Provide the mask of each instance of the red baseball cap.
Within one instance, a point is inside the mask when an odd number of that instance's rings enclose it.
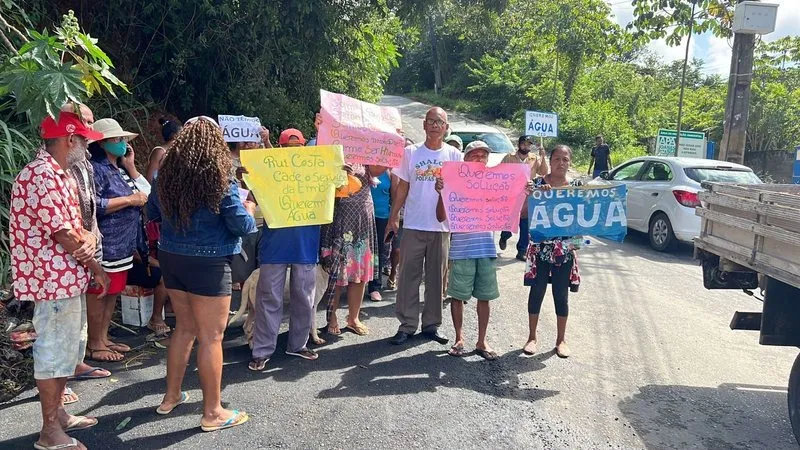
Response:
[[[301,131],[292,128],[282,131],[279,137],[279,142],[278,140],[279,145],[285,145],[289,143],[291,137],[296,137],[300,143],[304,145],[306,141]]]
[[[95,131],[85,125],[77,114],[66,112],[60,112],[57,123],[49,114],[41,123],[41,137],[44,139],[50,139],[64,137],[74,134],[79,135],[94,141],[102,140],[104,137],[102,133]]]

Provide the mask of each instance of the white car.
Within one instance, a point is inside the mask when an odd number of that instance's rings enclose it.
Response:
[[[486,125],[473,123],[466,124],[462,123],[452,123],[450,133],[458,135],[463,141],[464,149],[471,141],[480,140],[486,142],[492,151],[489,157],[488,166],[494,166],[500,163],[507,154],[516,152],[516,149],[508,137],[501,131],[494,127]]]
[[[700,234],[701,220],[694,212],[699,203],[697,192],[702,191],[701,183],[705,181],[757,184],[762,182],[750,168],[738,164],[715,160],[688,158],[647,156],[633,159],[622,164],[609,173],[603,173],[601,177],[611,180],[625,183],[627,187],[627,222],[630,229],[647,233],[651,247],[658,251],[667,251],[679,241],[690,242]]]

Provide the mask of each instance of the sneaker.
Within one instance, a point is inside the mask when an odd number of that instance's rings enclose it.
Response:
[[[308,360],[315,360],[319,357],[318,353],[314,351],[307,348],[304,348],[296,352],[292,352],[287,350],[285,353],[291,356],[296,356]]]
[[[524,252],[518,252],[516,256],[516,259],[520,261],[526,261],[526,256]]]
[[[377,302],[382,301],[382,297],[379,291],[374,291],[369,294],[369,299],[374,302]]]

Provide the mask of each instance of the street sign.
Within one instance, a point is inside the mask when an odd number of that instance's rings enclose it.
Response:
[[[704,132],[681,131],[680,140],[680,148],[676,154],[675,148],[676,130],[659,129],[657,138],[656,151],[656,156],[672,156],[696,158],[706,158],[706,138]]]
[[[793,184],[800,184],[800,146],[796,146],[795,151],[796,149],[796,159],[794,163],[794,167],[792,180]]]
[[[558,137],[558,115],[554,113],[535,111],[526,111],[525,118],[525,135],[529,135],[543,137]]]

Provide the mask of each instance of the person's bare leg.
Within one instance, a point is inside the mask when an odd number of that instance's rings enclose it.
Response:
[[[108,334],[110,326],[116,306],[117,296],[115,295],[107,295],[103,300],[105,309],[103,318],[101,334],[104,338],[104,343],[107,347],[116,346],[122,347],[125,351],[129,351],[129,346],[122,344],[117,344],[111,341]]]
[[[195,342],[196,328],[193,311],[190,306],[190,295],[183,291],[169,289],[168,291],[175,314],[176,326],[169,342],[167,360],[166,391],[161,403],[161,410],[169,410],[181,400],[181,387],[192,348]]]
[[[538,324],[539,316],[538,314],[529,314],[529,336],[526,344],[523,349],[524,353],[533,354],[537,351],[537,328]]]
[[[88,355],[90,359],[96,359],[106,361],[120,361],[124,356],[110,350],[107,345],[103,324],[106,313],[106,299],[98,299],[97,295],[87,294],[87,298],[86,302],[87,308],[87,326],[88,332],[87,343]]]
[[[455,337],[454,347],[464,348],[463,325],[463,320],[464,302],[453,298],[450,299],[451,314],[456,336]]]
[[[476,348],[491,352],[492,350],[486,341],[487,332],[490,314],[490,301],[478,301],[477,303],[478,327],[478,340],[476,346]]]
[[[222,424],[232,416],[233,412],[221,407],[221,383],[223,360],[222,344],[227,323],[230,305],[230,296],[220,297],[213,297],[190,295],[190,302],[196,326],[198,343],[197,356],[197,363],[203,395],[203,416],[200,423],[209,426]]]
[[[350,282],[347,287],[348,309],[348,316],[347,323],[349,327],[363,328],[364,326],[361,322],[359,316],[363,298],[364,296],[366,285],[365,283],[354,283]]]
[[[565,357],[570,356],[571,352],[565,341],[565,334],[567,323],[568,316],[557,316],[557,335],[556,348],[558,356]]]
[[[341,332],[338,322],[337,311],[339,306],[340,300],[344,287],[338,285],[334,287],[334,294],[331,303],[330,310],[331,312],[327,327],[327,332],[331,334],[336,335],[340,334]]]
[[[150,326],[156,330],[163,329],[167,329],[168,327],[163,318],[163,312],[168,295],[162,279],[156,287],[154,291],[153,312],[149,321]]]
[[[70,416],[64,411],[62,403],[62,394],[66,384],[66,378],[55,378],[57,379],[36,380],[42,412],[42,426],[38,442],[41,445],[47,447],[71,443],[71,439],[63,430],[62,420],[68,420]],[[87,448],[80,443],[78,448],[83,449]]]
[[[397,274],[400,261],[400,253],[399,249],[392,249],[391,256],[390,255],[391,262],[390,273],[388,278],[390,283],[396,285],[397,278]]]

